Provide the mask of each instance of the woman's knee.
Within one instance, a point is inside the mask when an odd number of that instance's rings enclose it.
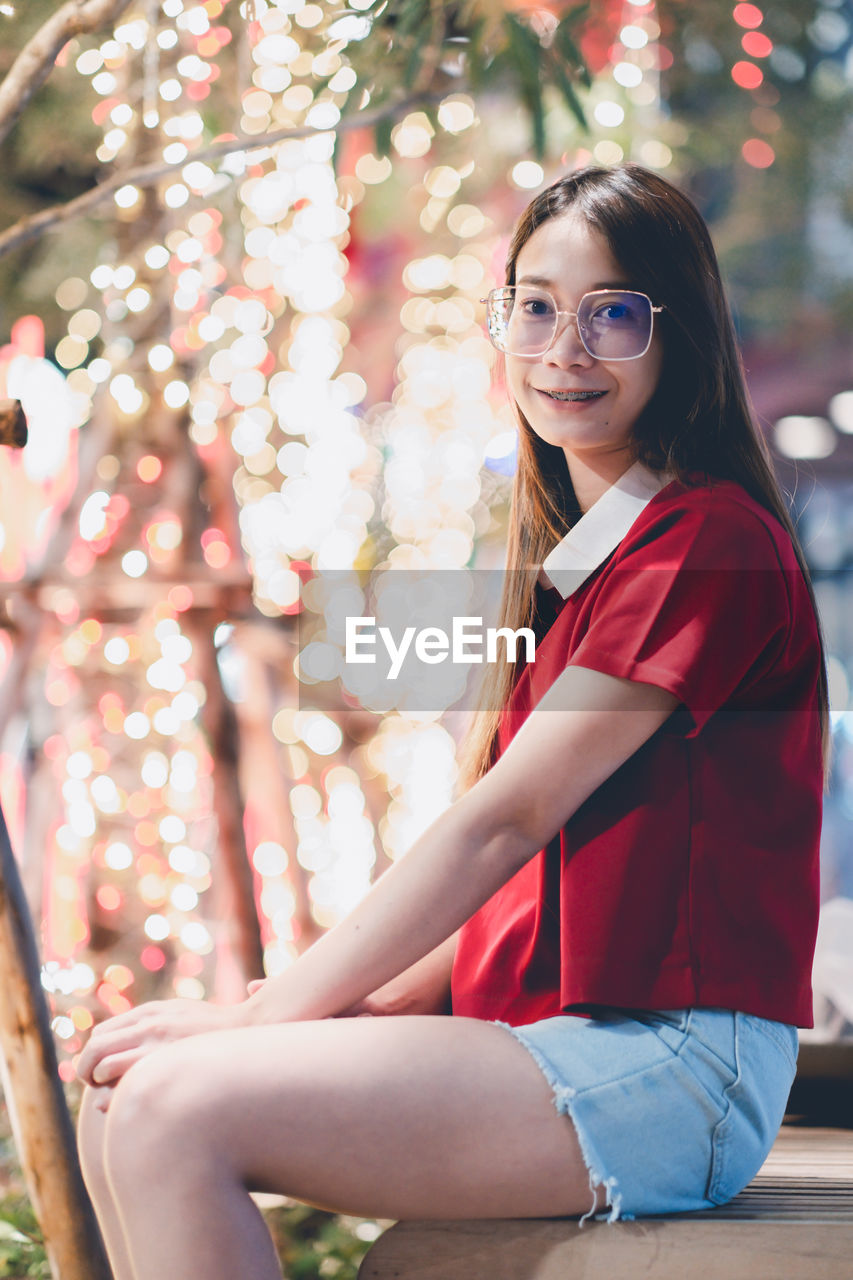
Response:
[[[211,1124],[213,1102],[203,1076],[178,1060],[182,1056],[173,1052],[178,1046],[168,1046],[147,1055],[128,1070],[115,1088],[110,1102],[104,1136],[104,1159],[111,1185],[118,1186],[126,1173],[132,1178],[146,1172],[161,1172],[171,1166],[177,1166],[193,1150],[197,1150],[212,1133]]]

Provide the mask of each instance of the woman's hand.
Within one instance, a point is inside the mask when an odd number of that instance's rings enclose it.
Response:
[[[154,1049],[178,1039],[210,1031],[237,1027],[245,1023],[242,1004],[224,1006],[186,999],[173,999],[147,1003],[108,1019],[95,1027],[78,1061],[77,1070],[79,1078],[89,1085],[115,1085],[132,1065]]]

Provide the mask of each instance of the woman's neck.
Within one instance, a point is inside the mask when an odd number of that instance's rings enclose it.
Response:
[[[611,485],[617,481],[629,468],[635,459],[629,451],[623,450],[609,454],[584,457],[566,450],[566,458],[573,489],[581,511],[584,515]]]

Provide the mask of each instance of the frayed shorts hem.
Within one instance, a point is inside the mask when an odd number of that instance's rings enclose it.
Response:
[[[746,1186],[764,1162],[781,1125],[795,1071],[798,1045],[796,1027],[733,1010],[696,1008],[658,1011],[599,1008],[591,1018],[564,1014],[519,1027],[494,1019],[525,1047],[551,1087],[555,1109],[573,1122],[589,1179],[592,1204],[580,1219],[613,1222],[638,1217],[708,1209],[724,1204]],[[604,1187],[607,1208],[596,1212],[596,1188]]]
[[[573,1104],[576,1090],[562,1082],[556,1070],[538,1048],[524,1033],[522,1029],[496,1019],[495,1024],[505,1028],[525,1047],[539,1067],[552,1090],[554,1104],[558,1114],[569,1116],[573,1123],[588,1175],[592,1202],[591,1207],[580,1217],[578,1226],[582,1228],[586,1220],[591,1217],[596,1221],[605,1220],[612,1223],[618,1220],[633,1220],[634,1214],[623,1212],[617,1179],[604,1173],[602,1163],[584,1126],[577,1116]],[[604,1187],[610,1213],[604,1212],[596,1213],[596,1192],[599,1185]]]

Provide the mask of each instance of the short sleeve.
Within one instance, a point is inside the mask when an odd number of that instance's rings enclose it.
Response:
[[[623,541],[590,594],[584,634],[567,663],[666,688],[684,704],[693,722],[690,737],[733,697],[754,696],[758,684],[782,654],[791,625],[790,572],[798,570],[795,559],[785,568],[772,532],[756,512],[716,491],[687,491],[676,505],[663,506],[648,520],[641,517]]]

